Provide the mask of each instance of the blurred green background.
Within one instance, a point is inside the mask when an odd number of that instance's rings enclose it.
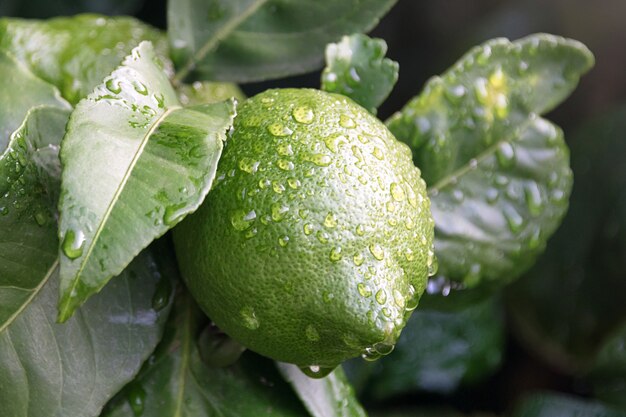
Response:
[[[430,76],[443,72],[471,47],[495,36],[516,39],[535,32],[547,32],[583,41],[596,55],[596,65],[569,99],[547,117],[561,126],[570,147],[575,180],[569,213],[536,266],[504,291],[461,311],[437,311],[418,308],[394,353],[380,362],[368,364],[360,360],[349,363],[346,368],[367,409],[380,410],[380,416],[392,416],[392,409],[411,407],[411,413],[399,412],[397,416],[456,416],[458,412],[484,416],[504,413],[529,394],[548,390],[578,397],[582,401],[601,401],[626,411],[626,132],[626,0],[401,0],[371,34],[388,41],[388,56],[400,63],[400,79],[394,91],[378,112],[384,120],[418,93]],[[166,0],[0,0],[0,15],[39,18],[87,12],[133,15],[160,28],[165,28]],[[319,72],[283,80],[242,86],[248,96],[271,87],[319,87]],[[549,411],[561,403],[561,399],[534,397],[514,415],[573,415]],[[588,405],[588,415],[607,415]],[[548,414],[531,411],[540,404]],[[428,409],[414,411],[415,404]],[[439,411],[443,403],[448,411]]]

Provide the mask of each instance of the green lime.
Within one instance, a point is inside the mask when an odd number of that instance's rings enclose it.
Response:
[[[216,182],[204,204],[174,231],[176,250],[183,276],[192,294],[209,317],[226,333],[252,350],[281,361],[293,363],[310,370],[309,374],[320,375],[347,359],[359,355],[374,359],[391,351],[412,310],[416,307],[433,266],[433,222],[425,186],[418,169],[413,165],[409,148],[396,140],[380,121],[346,97],[310,89],[269,90],[246,101],[241,105],[218,168]]]

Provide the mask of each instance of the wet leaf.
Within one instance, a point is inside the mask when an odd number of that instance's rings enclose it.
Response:
[[[59,281],[57,268],[33,300],[0,336],[0,402],[3,416],[20,417],[97,417],[108,399],[135,376],[143,362],[158,344],[169,309],[167,301],[158,312],[152,306],[154,294],[161,280],[170,278],[160,275],[153,256],[145,251],[112,283],[78,310],[66,324],[54,324]]]
[[[369,382],[366,386],[364,395],[375,400],[382,400],[418,391],[449,394],[463,384],[467,385],[479,381],[494,372],[501,363],[504,347],[504,330],[503,315],[499,300],[491,298],[459,311],[445,312],[418,308],[412,315],[392,353],[373,364],[360,361],[360,366],[372,366]]]
[[[236,364],[226,367],[211,367],[201,360],[198,339],[200,331],[207,323],[201,312],[187,293],[180,293],[175,312],[168,325],[163,341],[135,379],[107,407],[101,417],[133,417],[140,415],[155,417],[210,417],[214,416],[227,417],[256,416],[261,417],[300,417],[306,414],[295,395],[277,373],[271,361],[247,351]]]
[[[161,33],[133,18],[121,17],[112,18],[98,15],[87,14],[70,17],[61,17],[43,21],[8,18],[0,19],[0,49],[11,53],[24,65],[32,70],[35,75],[59,88],[64,98],[74,104],[91,92],[108,75],[118,66],[131,50],[143,40],[152,41],[158,54],[167,67],[168,46],[164,37]]]
[[[385,57],[387,46],[385,41],[381,39],[374,39],[362,34],[356,34],[349,36],[344,36],[340,42],[329,44],[326,48],[326,67],[322,74],[322,89],[329,92],[341,94],[351,98],[372,113],[376,114],[378,106],[387,98],[397,81],[399,68],[398,63]]]
[[[626,417],[626,412],[622,412],[610,408],[600,403],[575,398],[562,395],[552,394],[536,394],[524,400],[511,414],[514,417],[548,417],[565,416],[588,417]]]
[[[283,376],[293,387],[311,415],[315,417],[366,417],[365,411],[359,403],[354,394],[354,391],[346,378],[342,368],[340,366],[326,376],[320,379],[312,378],[306,375],[295,365],[284,363],[277,363],[278,368]]]
[[[67,320],[75,308],[100,289],[114,276],[120,273],[136,254],[198,207],[210,189],[226,135],[234,117],[234,101],[182,108],[150,44],[144,42],[137,47],[121,66],[78,105],[70,118],[61,151],[63,168],[59,232],[60,240],[61,296],[59,304],[59,321]]]
[[[429,187],[436,228],[435,252],[439,260],[439,274],[431,280],[428,293],[446,295],[451,289],[510,282],[532,265],[536,256],[543,251],[546,241],[558,226],[565,212],[572,182],[568,152],[560,129],[539,116],[553,108],[572,92],[580,78],[593,64],[593,55],[580,42],[540,33],[514,42],[503,39],[495,39],[473,49],[446,73],[429,81],[423,92],[389,120],[387,124],[396,137],[409,143],[414,151],[414,159]]]
[[[397,0],[319,0],[314,2],[301,0],[287,2],[279,0],[181,0],[168,2],[168,31],[173,59],[178,69],[175,80],[183,81],[187,78],[244,82],[277,78],[311,71],[321,66],[325,46],[346,34],[369,31]]]
[[[56,231],[57,227],[55,218],[59,176],[57,155],[59,142],[63,136],[69,112],[66,108],[38,107],[30,111],[21,127],[13,133],[8,147],[0,157],[0,333],[12,324],[34,300],[50,278],[58,265],[58,243]]]

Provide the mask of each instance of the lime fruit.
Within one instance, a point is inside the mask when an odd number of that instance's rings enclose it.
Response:
[[[214,187],[200,209],[175,229],[174,238],[182,274],[193,296],[211,319],[230,336],[252,350],[280,361],[293,363],[309,370],[309,375],[320,376],[346,359],[360,355],[370,359],[389,353],[424,290],[429,273],[433,272],[433,223],[425,185],[412,161],[409,148],[395,139],[381,122],[347,97],[310,89],[283,89],[266,91],[244,102],[240,107],[220,162]]]

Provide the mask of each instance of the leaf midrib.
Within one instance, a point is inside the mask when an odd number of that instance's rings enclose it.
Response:
[[[269,0],[257,0],[245,9],[242,13],[238,14],[216,31],[214,35],[207,40],[204,45],[193,54],[172,80],[173,85],[179,85],[186,78],[196,65],[200,61],[210,52],[224,39],[243,23],[263,5]]]
[[[477,165],[490,156],[503,144],[516,142],[515,137],[517,131],[524,132],[539,116],[532,117],[532,112],[524,121],[510,131],[510,133],[506,135],[501,139],[488,147],[481,152],[475,157],[470,159],[464,164],[439,180],[432,186],[428,188],[428,194],[432,199],[443,188],[447,186],[473,169],[471,162],[472,160],[476,161]]]
[[[15,320],[30,304],[36,295],[40,293],[41,289],[43,288],[58,266],[59,264],[59,259],[58,256],[48,270],[44,277],[41,281],[37,286],[33,288],[31,294],[26,298],[22,304],[4,323],[0,325],[0,333],[1,333],[12,324]]]
[[[125,172],[121,182],[117,187],[114,194],[105,211],[93,237],[81,262],[78,269],[74,274],[72,284],[66,294],[71,294],[76,288],[80,281],[80,277],[92,254],[100,235],[104,229],[106,223],[118,201],[126,185],[150,138],[159,126],[163,120],[173,112],[181,108],[180,106],[171,106],[156,119],[144,136],[131,161]],[[68,299],[59,307],[59,316],[64,322],[68,317],[70,303],[70,299]]]

